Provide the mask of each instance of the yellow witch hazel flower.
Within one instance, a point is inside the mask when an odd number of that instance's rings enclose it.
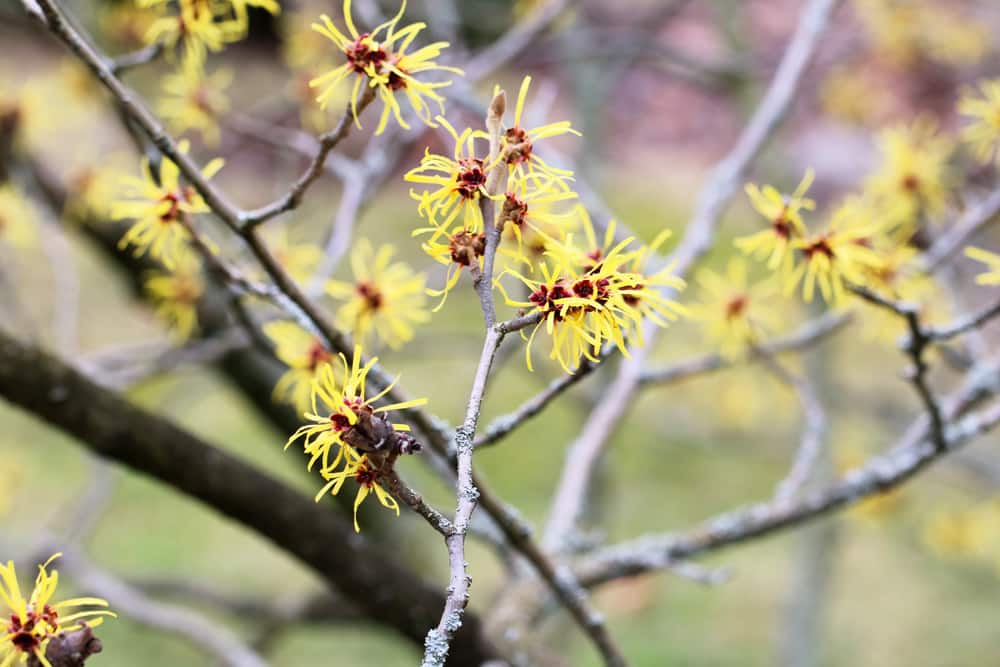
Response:
[[[877,271],[882,265],[882,258],[872,247],[872,240],[881,230],[869,217],[858,214],[860,209],[850,201],[834,210],[826,230],[794,241],[793,248],[802,256],[784,280],[785,294],[793,292],[801,280],[803,297],[806,302],[811,302],[818,286],[821,295],[828,304],[839,306],[842,302],[848,285],[867,285],[867,278],[871,271]]]
[[[323,258],[323,250],[317,245],[307,242],[293,242],[289,235],[287,225],[276,225],[266,229],[263,234],[269,250],[279,264],[296,282],[303,283],[310,279]]]
[[[945,209],[952,182],[948,161],[953,150],[953,141],[939,133],[936,123],[928,117],[922,117],[913,122],[883,130],[878,137],[878,147],[882,157],[881,164],[868,180],[865,190],[879,203],[888,224],[901,226],[906,237],[913,232],[922,214],[937,215]]]
[[[141,164],[143,178],[126,176],[123,180],[122,198],[112,203],[111,214],[113,219],[136,221],[119,242],[119,249],[134,245],[134,256],[138,257],[148,253],[154,258],[162,262],[166,268],[173,269],[181,256],[187,251],[190,234],[186,226],[186,216],[210,211],[204,201],[191,186],[180,184],[180,169],[165,156],[161,161],[156,174],[147,158],[143,157]],[[223,165],[223,159],[217,158],[206,165],[201,172],[205,178],[211,178]],[[187,152],[188,144],[182,141],[179,145],[181,152]]]
[[[322,367],[333,360],[333,355],[318,338],[295,323],[287,321],[274,321],[263,325],[264,334],[275,344],[275,356],[289,368],[274,387],[273,396],[275,401],[291,404],[299,414],[309,411],[313,383]]]
[[[566,233],[572,231],[581,217],[587,215],[583,206],[578,206],[569,211],[558,212],[557,205],[577,198],[578,194],[562,185],[562,181],[535,173],[512,181],[506,193],[494,198],[503,202],[497,223],[504,226],[505,235],[498,250],[500,254],[510,257],[516,263],[524,263],[530,272],[549,241],[564,240]]]
[[[374,491],[382,504],[398,512],[398,506],[377,482],[381,475],[390,471],[398,455],[418,451],[419,445],[405,434],[410,430],[407,425],[390,421],[386,413],[426,404],[427,398],[376,406],[379,400],[395,387],[396,380],[374,396],[366,396],[367,375],[378,359],[373,358],[363,365],[361,347],[356,345],[350,365],[343,354],[337,356],[341,362],[322,365],[312,386],[311,409],[303,415],[310,423],[299,428],[287,441],[286,448],[301,440],[306,454],[310,457],[307,468],[311,471],[318,461],[321,475],[327,482],[316,496],[317,502],[328,493],[336,496],[347,477],[354,477],[360,486],[355,505],[355,530],[360,530],[357,521],[357,509],[369,492]]]
[[[61,634],[80,630],[85,626],[93,628],[101,624],[105,617],[116,617],[114,613],[106,609],[108,601],[92,597],[81,597],[56,602],[52,600],[58,586],[59,576],[56,570],[49,572],[47,567],[62,554],[56,554],[40,566],[31,595],[25,598],[20,589],[14,564],[11,560],[5,565],[0,564],[0,601],[5,607],[5,612],[0,619],[0,667],[37,662],[46,667],[53,667],[46,656],[46,651],[51,640]],[[85,608],[78,611],[71,611],[75,608]]]
[[[179,257],[172,272],[151,271],[145,276],[144,290],[148,298],[156,305],[155,312],[156,316],[166,323],[178,344],[187,341],[197,328],[197,306],[205,288],[199,258],[189,249]]]
[[[507,129],[502,136],[501,157],[509,165],[511,178],[522,179],[529,174],[540,173],[550,178],[571,179],[573,175],[571,171],[552,167],[535,152],[534,147],[536,142],[552,137],[567,134],[582,135],[574,129],[569,121],[559,121],[528,130],[522,127],[522,116],[526,97],[531,81],[531,76],[525,76],[522,82],[515,107],[513,126]]]
[[[934,511],[924,524],[921,537],[925,545],[937,556],[948,558],[986,558],[995,553],[1000,535],[998,528],[998,507],[995,501],[969,508],[957,509],[941,509]]]
[[[755,210],[769,222],[770,228],[735,240],[736,246],[745,253],[767,260],[769,269],[790,270],[793,262],[792,243],[806,234],[806,228],[801,216],[801,210],[812,211],[815,207],[815,201],[804,197],[814,179],[814,172],[809,168],[792,195],[784,195],[771,185],[765,185],[762,189],[754,184],[747,184],[745,190]]]
[[[427,288],[427,294],[434,296],[441,296],[441,301],[433,308],[432,312],[436,312],[442,308],[449,294],[460,278],[462,269],[470,269],[474,266],[481,270],[483,266],[483,259],[485,252],[485,233],[471,233],[463,228],[447,237],[447,244],[436,240],[437,235],[430,240],[422,244],[422,248],[433,260],[448,266],[444,286],[440,289]],[[417,230],[418,233],[425,230]]]
[[[215,0],[177,0],[178,10],[176,14],[170,12],[166,7],[172,4],[170,0],[139,0],[140,7],[155,7],[161,14],[149,27],[144,38],[147,44],[161,43],[170,56],[180,47],[182,51],[182,63],[199,68],[204,65],[208,52],[220,52],[227,43],[238,41],[244,37],[244,28],[232,15],[232,7],[226,3]]]
[[[694,279],[699,288],[700,301],[686,306],[691,318],[701,323],[708,338],[719,346],[722,355],[729,359],[739,359],[766,334],[773,333],[781,325],[781,318],[772,305],[777,291],[774,279],[750,282],[747,262],[741,257],[730,257],[724,273],[718,273],[709,269],[701,269]]]
[[[357,518],[357,512],[361,504],[369,494],[374,493],[380,504],[389,509],[395,511],[398,517],[400,512],[397,501],[378,482],[381,472],[372,462],[368,456],[361,456],[355,459],[347,455],[344,469],[334,472],[324,473],[323,476],[328,482],[318,495],[317,500],[327,494],[337,495],[345,480],[353,477],[358,485],[354,506],[354,525],[356,532],[360,532],[360,528]]]
[[[975,260],[986,264],[989,270],[976,276],[976,283],[980,285],[1000,285],[1000,255],[974,246],[969,246],[965,248],[965,255]]]
[[[482,233],[485,229],[479,200],[487,195],[485,187],[488,173],[493,165],[487,163],[487,159],[478,157],[475,150],[475,139],[489,139],[485,134],[466,128],[460,135],[444,117],[437,117],[438,121],[455,140],[455,150],[452,158],[431,153],[426,149],[420,165],[405,174],[404,179],[408,182],[425,185],[430,187],[419,193],[411,189],[410,195],[419,202],[418,211],[420,215],[429,219],[432,227],[415,231],[414,236],[429,231],[433,233],[429,242],[434,242],[449,232],[453,223],[460,219],[462,228],[471,233]]]
[[[961,115],[971,117],[972,122],[961,131],[961,138],[971,145],[977,157],[983,162],[994,160],[1000,155],[997,150],[1000,145],[1000,78],[977,82],[981,97],[977,97],[974,90],[966,91],[958,104],[958,111]]]
[[[604,244],[588,251],[572,245],[572,235],[568,236],[566,244],[555,244],[548,254],[553,262],[540,265],[541,280],[531,279],[513,270],[506,271],[531,291],[526,300],[513,299],[497,278],[496,282],[508,304],[539,313],[541,318],[528,339],[526,358],[528,368],[532,371],[531,346],[537,332],[542,329],[553,339],[549,358],[557,361],[566,372],[572,373],[584,359],[595,363],[605,343],[614,344],[628,357],[627,344],[643,345],[642,325],[644,318],[663,328],[686,313],[685,308],[663,294],[665,287],[677,292],[685,287],[684,281],[673,275],[671,265],[651,274],[641,270],[648,253],[666,238],[666,232],[647,248],[628,249],[634,239],[630,237],[607,249],[615,228],[611,223]],[[594,236],[591,228],[588,237]]]
[[[185,61],[176,73],[164,75],[161,86],[166,94],[158,103],[157,110],[174,132],[183,133],[192,130],[198,131],[206,144],[213,146],[218,144],[220,135],[218,121],[221,115],[229,110],[229,103],[224,91],[231,83],[233,78],[232,70],[220,69],[210,75],[206,74],[202,68]]]
[[[414,337],[414,326],[429,321],[429,315],[424,308],[425,294],[425,275],[415,273],[403,262],[391,263],[395,250],[392,245],[383,245],[376,251],[368,239],[359,239],[351,254],[351,264],[354,277],[354,282],[328,281],[326,292],[336,300],[344,302],[337,312],[337,319],[348,327],[353,337],[364,344],[374,338],[396,350]]]
[[[423,22],[396,29],[407,5],[404,0],[395,16],[369,32],[359,33],[351,17],[351,0],[343,0],[343,16],[348,35],[341,31],[327,15],[321,15],[321,23],[312,24],[313,29],[326,37],[345,53],[346,63],[312,81],[309,85],[321,89],[317,101],[325,108],[331,97],[344,81],[355,75],[350,101],[354,121],[360,129],[358,106],[362,86],[366,83],[381,99],[384,107],[375,134],[383,133],[391,115],[404,128],[410,127],[403,117],[397,95],[404,95],[415,113],[428,126],[435,127],[429,102],[436,104],[440,112],[444,114],[444,99],[436,90],[451,85],[450,81],[430,83],[418,80],[415,75],[439,70],[462,75],[462,70],[437,64],[435,60],[449,44],[445,42],[435,42],[410,53],[406,53],[418,34],[427,26]]]
[[[37,237],[37,230],[36,226],[38,219],[37,211],[25,197],[10,184],[0,185],[0,241],[17,248],[24,248],[30,246]]]
[[[911,65],[922,59],[929,59],[948,65],[959,66],[975,64],[989,52],[991,34],[987,26],[960,14],[950,4],[932,0],[855,0],[854,5],[863,25],[879,52],[895,63],[904,66]]]

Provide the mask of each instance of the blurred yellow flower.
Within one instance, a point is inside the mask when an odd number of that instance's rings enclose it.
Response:
[[[923,117],[910,124],[902,124],[882,131],[878,136],[877,144],[882,158],[879,167],[867,180],[866,191],[879,202],[886,224],[903,227],[905,237],[913,232],[923,215],[938,215],[945,210],[952,183],[948,162],[954,147],[951,139],[938,133],[937,125],[931,118]]]
[[[39,220],[38,213],[30,201],[10,184],[0,185],[0,240],[16,248],[24,248],[33,244],[38,236],[37,227]]]
[[[306,242],[296,243],[289,238],[287,225],[278,224],[268,228],[264,231],[265,242],[274,258],[289,275],[294,280],[299,283],[305,283],[313,276],[323,257],[323,250],[315,244]]]
[[[69,220],[88,223],[104,223],[111,219],[112,202],[119,193],[122,173],[116,169],[102,166],[98,167],[87,165],[76,171],[70,178],[64,215]]]
[[[391,263],[395,249],[390,245],[383,245],[376,251],[368,239],[359,239],[350,256],[354,282],[328,281],[326,291],[335,300],[344,302],[337,312],[337,320],[349,330],[354,338],[365,346],[374,338],[395,350],[414,337],[414,326],[429,321],[429,316],[425,308],[425,275],[415,273],[403,262]]]
[[[801,216],[801,210],[812,211],[815,207],[815,201],[804,196],[814,179],[814,172],[809,168],[792,195],[784,195],[771,185],[765,185],[762,189],[754,184],[747,184],[745,190],[755,210],[766,219],[770,227],[746,237],[736,239],[735,244],[744,253],[768,260],[768,267],[773,270],[778,269],[785,271],[792,269],[792,242],[804,236],[807,230]]]
[[[991,37],[988,27],[958,13],[954,6],[935,0],[855,0],[854,5],[860,19],[878,51],[894,63],[905,66],[916,64],[921,59],[933,60],[945,64],[958,66],[975,64],[985,56],[989,49]]]
[[[877,223],[866,217],[858,215],[858,209],[848,203],[835,210],[825,231],[794,241],[792,247],[803,257],[783,279],[785,294],[795,290],[801,280],[803,297],[806,302],[812,302],[817,285],[823,300],[836,307],[841,304],[848,284],[867,286],[869,275],[881,267],[882,259],[871,246],[871,240],[880,231]]]
[[[202,67],[193,65],[186,60],[175,73],[164,75],[162,79],[162,88],[165,94],[158,102],[157,111],[174,132],[183,133],[192,130],[198,131],[206,145],[215,146],[219,141],[219,129],[218,120],[229,108],[229,101],[223,91],[231,84],[233,77],[232,70],[222,68],[210,75],[205,72]]]
[[[977,157],[985,163],[997,158],[998,153],[997,148],[1000,143],[1000,78],[980,81],[978,85],[981,97],[977,97],[974,90],[967,91],[959,101],[958,110],[960,114],[971,117],[972,122],[962,130],[961,136],[964,141],[970,143]]]
[[[147,296],[156,306],[155,311],[156,316],[166,323],[174,339],[179,343],[186,342],[197,328],[197,307],[205,288],[199,261],[192,251],[188,250],[178,257],[172,271],[166,272],[155,270],[147,273],[144,282],[144,289]]]
[[[49,565],[62,554],[55,554],[41,565],[31,594],[26,599],[20,589],[14,564],[11,560],[5,565],[0,564],[0,601],[5,607],[0,626],[0,665],[8,667],[16,662],[27,663],[36,661],[47,667],[51,666],[45,655],[49,642],[58,635],[79,630],[85,624],[91,628],[101,624],[105,617],[116,617],[114,613],[104,608],[108,606],[107,600],[90,597],[83,597],[54,602],[53,597],[58,586],[59,576],[56,570],[48,571]],[[92,607],[69,613],[73,608]]]
[[[181,60],[183,64],[198,68],[204,65],[208,52],[220,52],[225,45],[243,39],[245,29],[232,16],[231,6],[216,0],[177,0],[179,10],[175,15],[167,8],[171,0],[139,0],[139,7],[154,7],[159,13],[157,19],[151,23],[143,40],[148,44],[161,43],[171,57],[180,46],[182,50]]]
[[[310,85],[320,89],[318,100],[324,109],[339,86],[354,73],[355,77],[350,99],[354,121],[360,129],[357,107],[362,86],[366,84],[374,90],[383,103],[383,109],[375,134],[383,133],[391,114],[404,129],[410,127],[402,116],[397,94],[405,95],[412,109],[425,124],[435,127],[428,101],[437,105],[440,113],[444,114],[444,99],[436,90],[451,85],[450,81],[431,83],[420,81],[413,76],[434,70],[462,74],[461,69],[437,64],[435,60],[449,44],[445,42],[436,42],[410,53],[406,52],[418,34],[426,27],[424,23],[413,23],[397,31],[397,26],[406,8],[405,0],[396,15],[370,32],[359,33],[351,17],[351,0],[343,0],[343,17],[349,34],[344,34],[326,14],[320,17],[322,22],[313,24],[313,29],[329,39],[345,54],[346,63],[311,81]]]
[[[980,273],[976,278],[976,283],[982,285],[996,285],[1000,284],[1000,255],[985,250],[974,246],[969,246],[965,248],[965,255],[975,260],[986,264],[988,268],[987,272]]]
[[[293,322],[285,321],[273,321],[263,325],[263,331],[275,346],[275,356],[289,368],[279,380],[273,391],[274,400],[292,405],[298,414],[303,414],[309,410],[312,384],[322,366],[331,362],[334,357],[318,338]]]
[[[723,356],[729,359],[741,358],[751,346],[758,344],[764,335],[771,334],[780,326],[781,319],[773,304],[777,291],[777,285],[773,279],[750,282],[747,262],[741,257],[731,257],[727,264],[725,274],[720,274],[706,268],[699,270],[694,279],[699,288],[699,300],[695,303],[686,305],[692,319],[698,321],[712,343],[718,345]]]
[[[996,550],[1000,527],[1000,516],[990,503],[984,506],[965,509],[936,510],[924,522],[922,533],[922,540],[932,552],[941,557],[964,558],[980,558],[988,556]]]
[[[135,220],[133,224],[119,242],[119,248],[123,249],[131,245],[135,246],[133,254],[138,257],[148,253],[154,258],[162,262],[166,268],[173,269],[182,255],[188,250],[189,235],[187,215],[208,212],[209,208],[199,194],[190,186],[180,184],[180,169],[165,156],[161,160],[156,174],[145,156],[141,162],[142,178],[123,176],[121,198],[112,203],[111,214],[114,220]],[[202,170],[203,177],[210,178],[223,166],[223,160],[218,158],[208,163]],[[187,153],[187,143],[182,141],[179,149]]]

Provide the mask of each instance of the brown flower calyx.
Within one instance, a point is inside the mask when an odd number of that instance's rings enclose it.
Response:
[[[451,253],[451,257],[452,261],[462,266],[470,266],[485,254],[485,233],[474,234],[463,230],[451,237],[449,246]]]
[[[513,127],[506,130],[504,137],[505,143],[503,157],[504,162],[511,165],[515,164],[524,163],[530,160],[533,146],[529,139],[526,131],[519,127]]]
[[[347,424],[341,437],[343,441],[359,452],[371,455],[375,454],[394,458],[401,454],[412,454],[421,450],[421,445],[411,434],[394,430],[386,413],[376,413],[368,406],[352,407],[358,419],[353,425]],[[338,414],[333,417],[343,417],[343,422],[347,421],[343,415]]]
[[[522,228],[527,219],[528,210],[528,203],[521,199],[511,192],[507,192],[502,206],[499,224],[503,225],[508,221]]]
[[[456,184],[455,191],[459,193],[464,199],[474,199],[478,197],[486,183],[487,177],[484,167],[484,161],[478,158],[471,157],[458,160],[459,168],[456,178]]]

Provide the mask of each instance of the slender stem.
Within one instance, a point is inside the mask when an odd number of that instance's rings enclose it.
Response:
[[[242,213],[242,220],[245,229],[251,229],[272,218],[297,207],[301,202],[306,192],[323,171],[328,155],[350,132],[353,125],[353,113],[349,103],[336,127],[320,137],[319,147],[314,157],[301,176],[287,193],[273,202],[260,208]],[[375,100],[375,89],[367,86],[357,105],[357,109],[359,114]]]

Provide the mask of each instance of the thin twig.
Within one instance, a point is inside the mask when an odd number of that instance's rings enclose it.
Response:
[[[838,332],[852,321],[852,312],[830,313],[808,321],[792,333],[761,344],[750,350],[748,361],[754,359],[758,353],[773,356],[786,352],[803,350]],[[674,363],[661,368],[653,368],[644,372],[639,381],[643,384],[668,384],[730,367],[737,362],[718,354],[711,354]]]
[[[937,447],[933,441],[926,438],[913,445],[896,449],[885,456],[875,457],[860,468],[848,473],[838,482],[824,490],[810,494],[795,502],[773,500],[722,514],[684,533],[640,538],[596,552],[581,561],[575,570],[582,583],[589,588],[624,576],[630,576],[661,568],[675,561],[743,542],[799,525],[826,514],[854,504],[875,495],[890,491],[948,453],[957,449],[975,437],[992,429],[1000,422],[1000,405],[995,405],[958,421],[947,430],[944,449]]]
[[[494,445],[528,420],[541,412],[553,401],[564,393],[570,388],[592,373],[600,364],[585,359],[574,373],[561,376],[552,381],[545,389],[523,403],[514,411],[496,418],[488,424],[474,442],[474,447],[479,448]],[[610,355],[611,350],[603,351],[600,359],[604,359]]]
[[[166,632],[180,636],[229,667],[266,667],[268,663],[228,629],[192,610],[157,602],[118,578],[88,562],[77,552],[64,549],[62,545],[55,544],[54,548],[64,550],[59,566],[75,579],[78,585],[96,595],[113,601],[114,608],[132,621]]]
[[[759,354],[758,356],[769,371],[783,383],[791,387],[797,395],[804,417],[804,424],[799,446],[791,468],[786,476],[777,487],[775,496],[778,501],[790,500],[809,482],[823,449],[827,423],[825,412],[812,384],[807,377],[795,375],[769,354]]]
[[[962,248],[968,241],[974,235],[997,216],[1000,212],[1000,188],[993,191],[981,200],[968,207],[962,216],[942,234],[936,239],[932,245],[918,260],[918,265],[922,272],[933,273],[948,259]]]
[[[1000,301],[978,312],[959,319],[950,324],[925,330],[925,335],[933,341],[944,341],[979,328],[990,320],[1000,316]]]
[[[944,429],[944,420],[940,407],[927,379],[928,366],[924,355],[927,348],[934,340],[924,331],[919,318],[919,309],[915,306],[890,300],[866,288],[855,286],[850,290],[863,299],[875,305],[890,311],[904,320],[910,332],[902,343],[902,350],[910,356],[913,365],[908,374],[908,379],[913,385],[929,417],[931,426],[931,439],[940,448],[944,448],[946,444]]]
[[[406,484],[394,470],[385,476],[385,480],[393,496],[402,501],[422,517],[438,532],[447,538],[455,533],[455,526],[444,514],[430,506],[423,500],[422,496]]]
[[[246,212],[241,216],[244,228],[251,229],[272,218],[297,207],[308,189],[317,179],[322,172],[328,155],[349,133],[353,125],[354,118],[351,105],[348,104],[336,127],[320,137],[318,149],[312,161],[289,191],[277,200],[260,208]],[[357,113],[360,114],[375,98],[375,89],[368,86],[357,104]]]
[[[154,61],[164,52],[163,43],[155,43],[136,50],[116,57],[110,61],[109,66],[110,70],[117,76],[131,69],[136,68]]]

